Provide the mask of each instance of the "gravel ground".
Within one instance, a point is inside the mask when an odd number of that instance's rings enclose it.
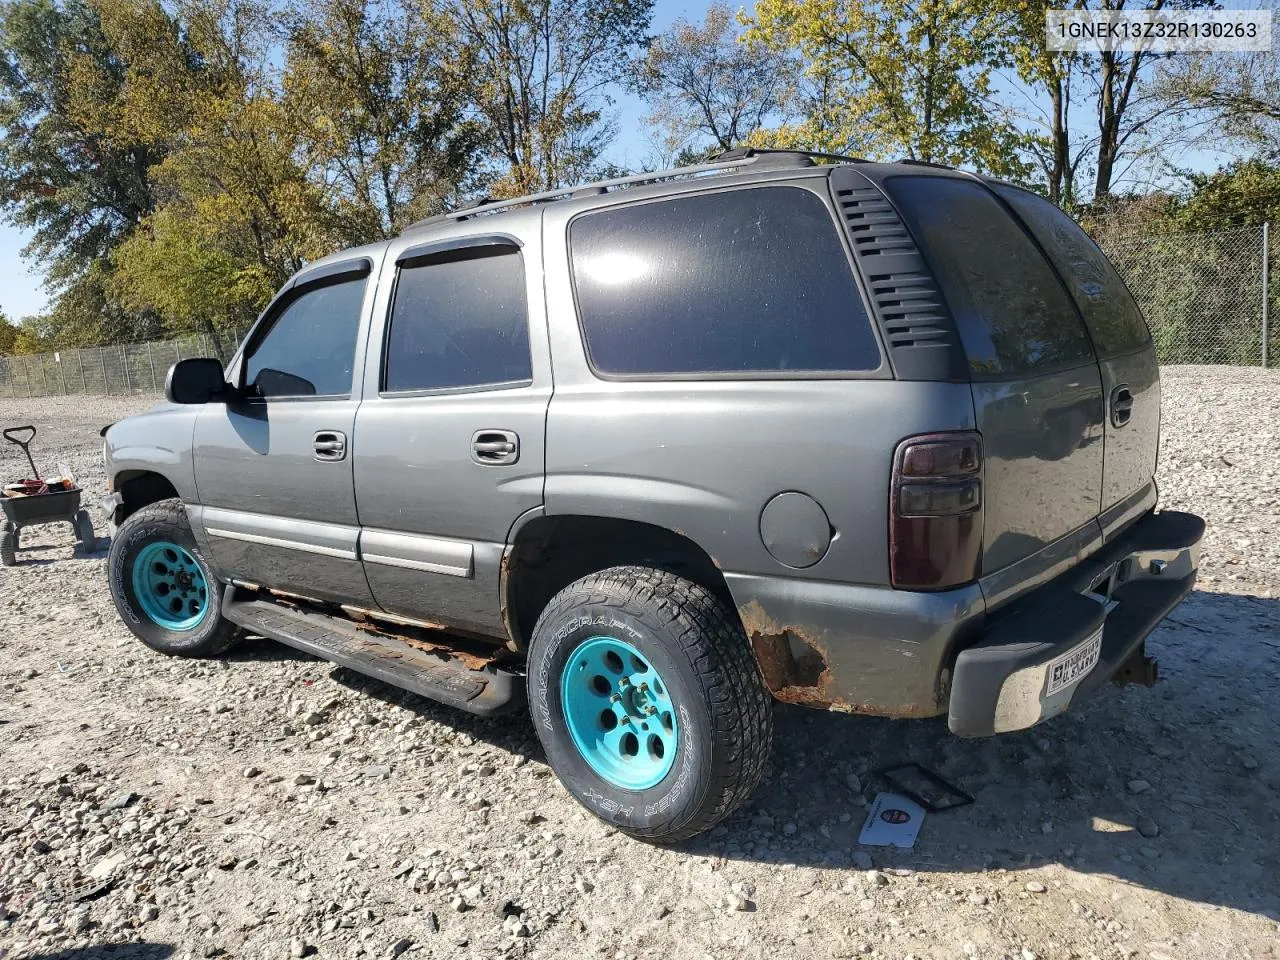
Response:
[[[551,776],[527,718],[482,721],[406,695],[262,640],[247,641],[223,662],[170,661],[146,650],[118,622],[104,582],[105,539],[91,556],[76,555],[67,526],[31,530],[19,567],[0,571],[0,957],[343,957],[808,958],[1274,958],[1280,955],[1280,718],[1280,533],[1280,372],[1224,368],[1170,368],[1165,371],[1165,420],[1160,477],[1163,504],[1199,510],[1209,521],[1201,587],[1151,639],[1164,675],[1158,688],[1107,689],[1061,718],[1028,732],[975,742],[949,738],[941,721],[898,723],[779,707],[777,745],[767,781],[747,808],[712,833],[680,849],[654,849],[621,836],[583,813]],[[860,848],[853,844],[879,767],[908,758],[934,768],[975,795],[974,805],[927,818],[914,852]],[[102,487],[97,428],[150,402],[142,397],[0,402],[0,423],[36,421],[43,462],[66,461],[92,491]],[[9,449],[0,454],[0,475],[22,474]]]

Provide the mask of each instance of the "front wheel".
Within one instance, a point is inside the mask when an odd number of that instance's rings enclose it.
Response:
[[[616,567],[585,577],[561,591],[545,608],[534,630],[529,657],[529,694],[535,725],[554,771],[573,796],[595,815],[635,837],[661,842],[677,842],[709,829],[744,803],[762,778],[772,743],[772,703],[738,619],[718,597],[699,585],[669,572],[645,567]]]
[[[122,524],[112,541],[108,559],[109,586],[117,609],[128,628],[149,647],[161,653],[192,657],[213,657],[227,651],[237,638],[237,626],[221,617],[218,606],[218,584],[206,561],[201,557],[181,500],[165,500],[139,509]]]

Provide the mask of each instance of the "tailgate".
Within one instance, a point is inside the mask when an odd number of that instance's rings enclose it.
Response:
[[[988,186],[974,178],[920,175],[890,177],[884,183],[937,275],[956,323],[970,370],[977,426],[982,436],[985,455],[983,577],[1008,568],[1058,542],[1071,544],[1072,559],[1102,541],[1097,521],[1103,495],[1104,390],[1101,372],[1078,309],[1038,245]],[[1033,570],[1019,568],[1009,579],[1020,582],[1042,573],[1038,559]]]

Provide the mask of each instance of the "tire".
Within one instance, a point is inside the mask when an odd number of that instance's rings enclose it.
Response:
[[[96,543],[96,537],[91,518],[88,512],[82,509],[78,511],[74,518],[73,525],[76,537],[87,551],[92,549]]]
[[[762,779],[772,746],[772,703],[740,623],[732,611],[706,588],[672,573],[644,566],[614,567],[576,581],[554,597],[540,615],[530,644],[528,686],[535,726],[551,765],[565,787],[587,810],[631,836],[661,843],[675,843],[706,831],[744,804]],[[615,740],[618,729],[634,733],[640,740]],[[611,654],[629,663],[615,671]]]
[[[16,555],[19,538],[19,531],[7,518],[0,526],[0,565],[12,567],[16,565],[17,561]]]
[[[119,528],[111,544],[107,565],[111,595],[124,623],[148,647],[165,654],[189,657],[215,657],[227,651],[239,637],[236,626],[222,617],[219,608],[219,584],[197,547],[182,501],[173,498],[143,507],[129,517]]]

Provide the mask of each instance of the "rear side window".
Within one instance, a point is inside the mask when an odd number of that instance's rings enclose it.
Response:
[[[1014,209],[1052,259],[1064,277],[1100,354],[1107,356],[1130,352],[1150,343],[1150,334],[1137,305],[1127,287],[1110,262],[1090,237],[1067,215],[1048,200],[1023,190],[1005,185],[996,185],[995,189]]]
[[[384,390],[388,392],[444,389],[504,384],[532,380],[524,270],[518,248],[503,246],[465,251],[465,257],[406,262],[399,270],[385,354]]]
[[[829,209],[818,196],[797,187],[768,187],[677,198],[587,214],[573,221],[570,230],[572,265],[582,327],[593,368],[605,375],[715,375],[863,371],[880,367],[880,351]]]
[[[983,185],[971,181],[939,177],[893,177],[885,183],[938,277],[955,318],[972,374],[982,377],[1011,377],[1033,375],[1093,360],[1092,347],[1078,313],[1049,264],[1017,221]]]

